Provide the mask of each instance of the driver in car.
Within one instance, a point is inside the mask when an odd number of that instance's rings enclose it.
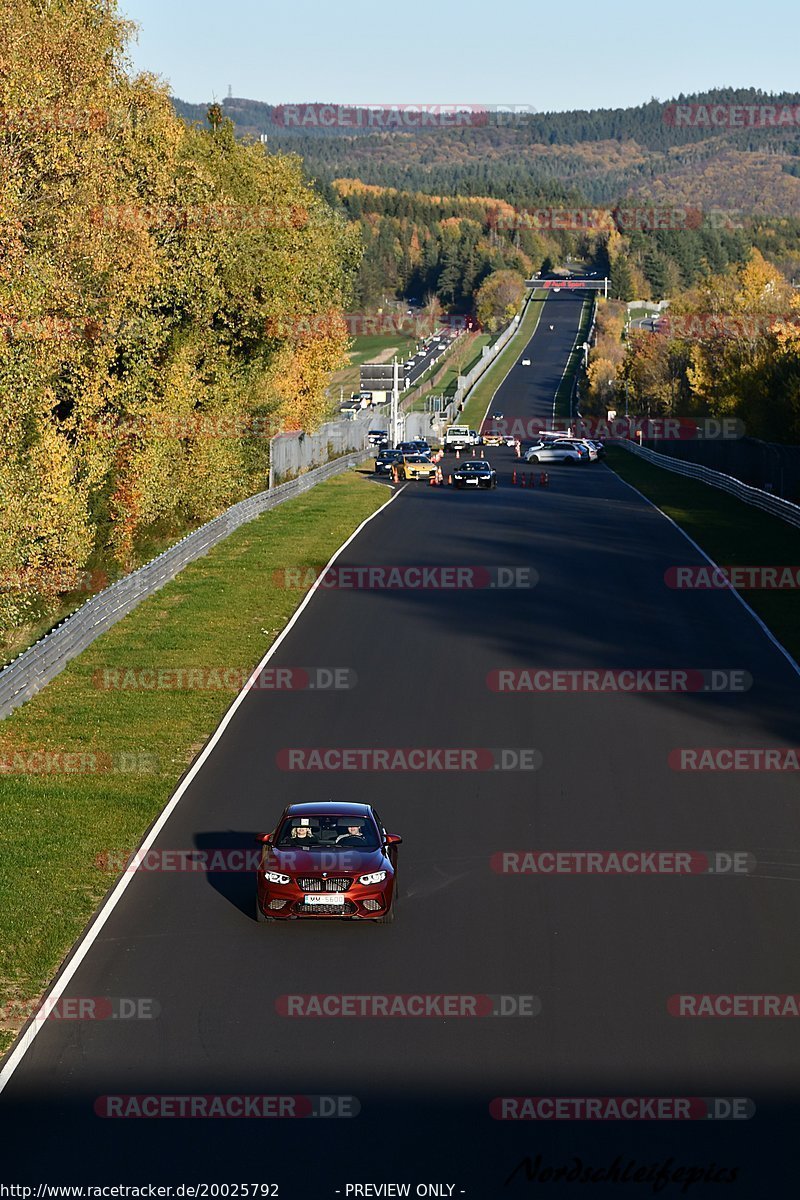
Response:
[[[365,843],[365,838],[362,825],[358,823],[347,826],[345,833],[338,836],[336,840],[337,844],[345,844],[350,848],[357,848]]]

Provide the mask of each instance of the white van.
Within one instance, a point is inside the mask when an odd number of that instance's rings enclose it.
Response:
[[[444,436],[444,448],[453,450],[476,446],[480,444],[480,437],[476,430],[471,430],[467,425],[453,425],[446,430]]]

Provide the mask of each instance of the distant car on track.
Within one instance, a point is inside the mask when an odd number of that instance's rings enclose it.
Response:
[[[382,447],[388,444],[388,433],[384,430],[374,429],[368,431],[367,436],[368,444],[372,446],[380,446]]]
[[[298,803],[286,807],[273,833],[256,835],[263,848],[257,873],[256,920],[263,922],[301,918],[366,920],[386,924],[393,921],[397,848],[403,838],[386,832],[376,810],[369,804],[326,801]]]
[[[521,365],[524,366],[529,366],[531,365],[531,361],[529,358],[525,358],[521,360]]]
[[[482,459],[464,461],[453,473],[453,484],[456,489],[469,488],[479,488],[489,489],[497,487],[497,478],[496,473],[487,460]]]

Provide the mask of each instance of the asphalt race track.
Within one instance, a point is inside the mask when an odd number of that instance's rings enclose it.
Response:
[[[667,1011],[670,995],[800,991],[800,849],[796,774],[773,772],[680,772],[669,767],[669,752],[682,747],[787,747],[797,743],[798,674],[740,603],[725,591],[672,591],[663,580],[668,568],[704,560],[669,522],[602,464],[549,468],[549,488],[511,488],[512,450],[487,451],[500,476],[496,492],[468,493],[411,483],[350,545],[336,566],[480,567],[479,582],[535,583],[535,587],[319,589],[269,665],[348,667],[358,679],[351,691],[250,692],[159,836],[157,849],[252,849],[254,832],[268,830],[289,801],[334,798],[373,802],[389,831],[400,833],[398,919],[390,926],[322,922],[256,923],[252,873],[149,871],[137,874],[68,986],[69,997],[150,997],[160,1006],[155,1020],[48,1021],[0,1097],[6,1180],[23,1183],[274,1182],[283,1200],[345,1196],[348,1183],[453,1184],[452,1196],[653,1195],[656,1164],[701,1171],[704,1182],[668,1183],[661,1196],[783,1197],[794,1174],[800,1020],[755,1018],[683,1019]],[[499,669],[601,669],[739,670],[753,677],[749,691],[683,694],[509,694],[491,690],[486,678]],[[357,1096],[360,1114],[347,1119],[112,1119],[94,1115],[99,1096],[216,1094]],[[747,852],[758,866],[738,875],[502,874],[490,866],[493,855],[528,850]],[[495,1120],[489,1108],[495,1097],[747,1097],[756,1107],[749,1120]],[[537,749],[537,770],[282,771],[276,756],[289,747]],[[580,298],[551,296],[528,350],[532,368],[514,367],[491,405],[508,419],[547,415],[578,326]],[[541,1007],[536,1016],[284,1017],[279,997],[318,994],[537,997],[489,1005]],[[614,1169],[588,1190],[563,1178],[526,1180],[524,1157],[539,1168]]]

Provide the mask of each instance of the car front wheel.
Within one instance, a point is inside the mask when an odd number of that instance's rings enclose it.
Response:
[[[530,457],[525,460],[529,463],[533,463],[538,464],[540,460],[537,456],[534,455]]]

